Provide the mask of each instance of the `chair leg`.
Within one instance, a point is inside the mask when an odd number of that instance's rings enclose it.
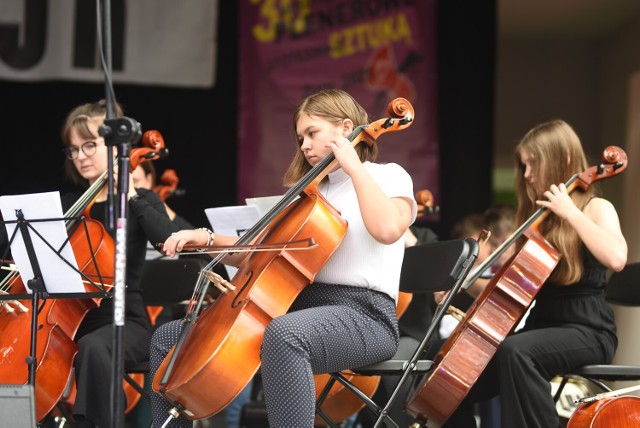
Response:
[[[150,402],[150,397],[147,391],[141,386],[133,379],[131,378],[129,374],[125,372],[124,374],[124,378],[141,396],[148,402]]]
[[[324,421],[329,428],[339,428],[339,426],[327,415],[319,408],[316,409],[316,414]]]
[[[329,380],[322,391],[316,402],[316,414],[326,423],[328,427],[333,428],[337,428],[337,425],[335,423],[321,408],[328,394],[335,383],[336,379],[334,376],[330,376]]]
[[[563,376],[562,380],[556,392],[553,397],[554,403],[557,403],[559,399],[564,388],[568,381],[568,377],[567,376]]]
[[[339,372],[331,375],[346,388],[355,395],[370,409],[378,416],[378,418],[374,426],[376,428],[381,426],[380,424],[384,422],[387,426],[394,428],[399,428],[397,424],[389,416],[387,410],[380,408],[372,399],[355,387],[344,377]]]
[[[585,379],[601,388],[603,391],[607,392],[612,390],[611,388],[602,381],[594,378],[586,377]]]

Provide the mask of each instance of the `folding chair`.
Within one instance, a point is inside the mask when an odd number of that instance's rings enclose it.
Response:
[[[612,365],[587,365],[571,372],[562,375],[560,384],[554,395],[554,399],[557,403],[561,398],[566,384],[571,380],[586,380],[600,388],[603,391],[612,391],[605,383],[607,381],[640,381],[640,366],[632,365]],[[630,263],[623,270],[612,274],[605,289],[605,295],[608,302],[614,305],[640,307],[640,263]]]
[[[420,359],[437,331],[440,322],[453,298],[457,294],[475,261],[479,250],[478,244],[474,239],[468,238],[463,240],[451,240],[407,248],[402,266],[399,290],[412,293],[431,293],[437,291],[451,290],[436,311],[433,320],[419,345],[410,359],[392,359],[352,370],[356,375],[401,376],[386,404],[381,406],[377,404],[340,373],[332,373],[329,381],[316,402],[316,412],[330,428],[338,426],[321,408],[330,390],[336,381],[358,397],[377,417],[374,427],[378,427],[383,422],[392,427],[399,427],[388,415],[389,410],[395,400],[401,398],[398,393],[402,386],[416,375],[427,374],[433,368],[433,361]]]

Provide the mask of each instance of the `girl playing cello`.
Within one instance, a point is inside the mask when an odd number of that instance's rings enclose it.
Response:
[[[329,153],[334,154],[339,164],[319,186],[319,192],[341,213],[349,225],[343,241],[324,267],[317,273],[314,283],[304,288],[287,314],[273,319],[265,330],[261,353],[261,370],[269,423],[273,427],[313,427],[315,403],[314,373],[327,373],[360,366],[390,358],[397,348],[398,334],[395,306],[404,247],[404,233],[415,218],[417,210],[410,177],[398,164],[375,164],[377,145],[353,147],[346,137],[356,126],[369,124],[366,112],[351,96],[341,90],[325,90],[305,98],[294,114],[294,128],[298,141],[297,151],[285,177],[285,185],[292,185]],[[176,341],[180,328],[179,323],[169,323],[159,328],[152,339],[151,370],[156,369]],[[213,235],[199,230],[182,230],[164,242],[167,255],[175,255],[187,243],[204,244],[214,240]],[[153,400],[154,426],[159,426],[166,417],[167,406],[157,394]],[[216,243],[225,245],[233,242],[234,238],[215,235]],[[188,421],[181,417],[174,426],[188,426]],[[239,263],[236,254],[225,262]]]
[[[151,327],[147,318],[141,295],[140,285],[147,241],[158,242],[167,238],[170,234],[178,229],[169,219],[162,203],[153,191],[142,189],[135,190],[130,181],[129,194],[129,219],[127,226],[126,316],[124,352],[125,365],[146,360],[151,333]],[[113,339],[113,305],[111,299],[103,299],[100,306],[90,311],[80,325],[75,338],[78,345],[78,352],[75,359],[75,373],[77,385],[77,394],[73,412],[82,427],[111,427],[110,393],[111,381],[111,351]],[[95,182],[107,170],[107,149],[103,138],[97,133],[106,116],[106,104],[102,101],[80,105],[70,112],[63,125],[62,135],[66,157],[65,170],[68,179],[80,187],[87,187]],[[90,211],[91,218],[104,223],[106,214],[106,188],[98,196]],[[63,195],[62,202],[65,210],[77,199],[81,192]]]
[[[496,354],[462,403],[444,426],[476,427],[470,406],[476,401],[499,394],[501,402],[501,420],[504,427],[558,427],[559,420],[551,394],[549,382],[555,375],[568,372],[587,364],[605,364],[611,361],[617,346],[617,340],[613,313],[604,297],[607,269],[618,271],[624,268],[627,258],[627,244],[621,232],[618,216],[612,204],[606,200],[595,196],[593,185],[585,191],[578,189],[569,195],[564,183],[573,175],[588,169],[586,157],[578,137],[568,124],[560,120],[542,124],[530,130],[516,147],[516,190],[518,198],[517,222],[521,223],[532,215],[539,207],[545,207],[553,213],[540,226],[540,231],[562,256],[559,263],[538,294],[533,308],[522,330],[506,338],[498,348]]]

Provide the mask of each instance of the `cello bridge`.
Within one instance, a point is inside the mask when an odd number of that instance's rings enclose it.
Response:
[[[215,287],[219,289],[222,293],[226,293],[229,291],[233,291],[237,288],[218,274],[212,271],[207,270],[203,270],[202,273],[209,281],[213,283]]]

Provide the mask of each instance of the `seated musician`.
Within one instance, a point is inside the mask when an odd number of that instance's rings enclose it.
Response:
[[[124,339],[123,343],[125,366],[147,360],[151,329],[141,296],[140,281],[145,257],[147,241],[158,242],[165,239],[178,229],[168,218],[163,204],[154,192],[144,189],[135,189],[130,177],[129,196],[129,214],[127,236],[126,306]],[[113,300],[104,298],[99,307],[90,311],[81,323],[75,338],[78,345],[78,353],[75,359],[75,373],[77,392],[73,413],[81,427],[112,427],[112,412],[110,408],[112,375],[113,319]],[[106,116],[105,102],[101,102],[79,105],[69,113],[64,123],[62,135],[66,156],[65,171],[68,178],[82,190],[98,180],[107,169],[107,149],[104,139],[97,133]],[[106,223],[106,186],[98,196],[90,211],[91,218]],[[63,195],[63,207],[66,211],[82,192]]]
[[[523,329],[505,339],[486,369],[461,405],[445,425],[453,427],[476,427],[472,412],[473,402],[500,394],[501,404],[501,419],[503,427],[559,427],[559,418],[551,395],[549,382],[555,375],[572,371],[584,365],[610,363],[618,346],[613,313],[604,297],[607,269],[618,271],[624,268],[627,258],[627,244],[621,232],[618,216],[612,204],[606,200],[595,196],[593,185],[585,191],[578,189],[569,194],[564,184],[571,176],[588,168],[586,157],[578,136],[567,123],[557,120],[539,125],[530,130],[516,147],[516,189],[518,200],[517,223],[521,224],[542,206],[552,212],[540,226],[540,231],[562,256],[557,266],[540,291]]]
[[[153,190],[156,185],[156,171],[152,161],[142,161],[136,169],[132,171],[133,183],[136,188],[141,188]],[[169,207],[165,200],[164,204],[169,218],[181,229],[193,229],[193,225],[184,218],[176,213],[173,209]]]
[[[261,370],[269,427],[312,428],[314,423],[315,401],[314,374],[334,372],[378,362],[394,355],[398,342],[398,328],[395,311],[404,246],[404,233],[415,218],[417,210],[410,176],[398,164],[375,164],[377,144],[353,146],[346,137],[356,126],[368,124],[367,113],[351,96],[341,90],[325,90],[305,98],[294,114],[294,128],[298,141],[295,157],[285,177],[285,184],[291,186],[326,156],[333,153],[338,164],[319,185],[319,191],[341,214],[348,223],[346,236],[326,265],[317,273],[314,283],[304,288],[287,313],[272,320],[265,330],[261,353]],[[202,245],[213,242],[223,245],[234,243],[237,238],[214,235],[198,230],[182,230],[165,241],[165,252],[173,256],[189,243]],[[153,335],[151,353],[151,370],[156,370],[177,339],[181,326],[179,322],[164,324]],[[152,402],[155,428],[167,419],[167,411],[171,406],[155,393]],[[238,253],[226,258],[225,263],[240,263],[242,255]],[[189,426],[189,421],[182,417],[167,426]]]

